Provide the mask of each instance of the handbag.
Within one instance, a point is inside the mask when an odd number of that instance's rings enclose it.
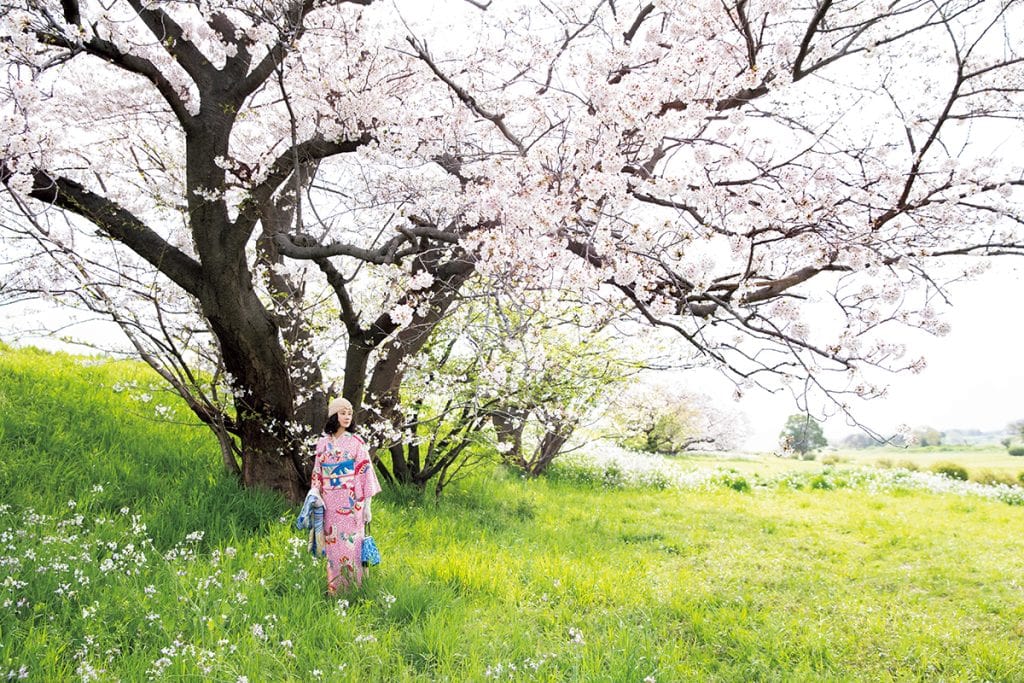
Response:
[[[363,540],[361,552],[361,562],[364,567],[377,565],[381,563],[381,558],[379,550],[372,536],[367,534]],[[366,530],[369,531],[368,525]]]

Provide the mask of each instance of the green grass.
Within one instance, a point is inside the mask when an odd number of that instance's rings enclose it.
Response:
[[[240,490],[221,473],[217,445],[202,429],[155,420],[155,404],[166,405],[185,422],[188,416],[169,395],[156,395],[147,403],[115,388],[133,380],[145,392],[149,374],[130,364],[83,365],[72,357],[0,348],[0,603],[0,679],[25,672],[29,680],[98,680],[327,681],[619,681],[1024,680],[1023,508],[985,499],[918,492],[874,493],[863,490],[713,489],[700,491],[607,489],[563,479],[526,481],[497,468],[453,485],[438,504],[404,492],[386,491],[375,506],[374,531],[385,561],[346,602],[325,599],[323,567],[306,555],[301,537],[291,526],[295,510],[274,496]]]
[[[816,453],[814,461],[768,454],[698,454],[678,456],[677,461],[698,466],[718,466],[731,468],[748,475],[756,474],[765,478],[786,472],[811,472],[820,470],[824,461],[833,463],[839,467],[876,467],[883,468],[900,467],[927,471],[939,464],[952,462],[964,467],[974,480],[988,472],[1014,478],[1024,472],[1024,457],[1009,455],[1005,447],[993,445],[989,446],[893,447],[881,447],[861,449],[829,449]]]

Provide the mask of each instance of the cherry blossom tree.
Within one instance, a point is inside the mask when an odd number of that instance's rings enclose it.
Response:
[[[74,300],[111,316],[127,333],[136,351],[187,399],[197,415],[217,432],[228,468],[238,468],[245,483],[277,489],[295,500],[304,493],[304,436],[318,427],[326,401],[322,367],[332,352],[331,338],[343,337],[346,371],[343,392],[361,406],[370,354],[388,340],[370,379],[378,413],[386,413],[397,394],[395,369],[405,354],[414,353],[474,265],[454,236],[427,226],[400,191],[403,184],[418,188],[419,195],[452,191],[444,182],[423,194],[423,185],[451,175],[417,171],[396,133],[414,124],[399,104],[416,86],[401,75],[409,67],[376,42],[390,30],[360,13],[362,2],[142,3],[131,0],[102,6],[33,1],[5,6],[3,35],[7,69],[2,178],[18,221],[5,227],[25,260],[44,263],[43,270],[21,272],[15,290]],[[351,278],[372,268],[378,270],[354,292]],[[360,264],[347,273],[330,259],[344,256]],[[344,323],[343,335],[331,334],[331,312]],[[308,249],[329,234],[336,238],[315,254]],[[351,165],[344,158],[362,150],[364,157]],[[301,261],[291,268],[285,253]]]
[[[848,396],[881,393],[858,374],[863,367],[920,368],[883,334],[893,323],[944,332],[937,306],[951,281],[978,271],[951,258],[1023,253],[1019,153],[1024,55],[1021,0],[657,2],[402,1],[124,0],[14,0],[0,10],[4,102],[0,120],[5,245],[20,265],[2,291],[76,301],[119,322],[135,347],[217,433],[229,468],[240,454],[242,480],[298,497],[303,490],[305,436],[316,429],[335,372],[379,444],[394,438],[405,370],[475,273],[514,289],[558,285],[596,306],[630,304],[634,318],[677,333],[681,342],[734,379],[740,392],[777,376],[827,394],[844,410]]]
[[[636,383],[620,394],[612,404],[612,410],[605,420],[608,424],[606,428],[612,437],[625,447],[654,453],[673,454],[694,450],[713,450],[726,451],[738,448],[747,435],[748,429],[745,418],[741,413],[722,408],[714,403],[708,396],[681,386],[654,382]]]
[[[801,459],[806,459],[807,454],[820,448],[825,447],[828,443],[819,422],[809,415],[805,414],[795,414],[788,417],[780,436],[780,445],[784,451],[795,452]]]
[[[403,427],[409,437],[392,445],[392,462],[397,467],[414,468],[413,478],[428,479],[439,469],[435,490],[440,490],[447,478],[469,464],[459,451],[475,444],[473,451],[499,455],[501,461],[531,477],[542,475],[581,425],[587,425],[600,402],[643,369],[665,362],[653,352],[643,335],[630,339],[613,329],[614,312],[603,309],[600,315],[573,300],[574,294],[547,288],[506,296],[491,288],[488,296],[479,281],[469,288],[453,313],[435,328],[424,352],[411,363],[404,388],[403,404],[416,407]]]

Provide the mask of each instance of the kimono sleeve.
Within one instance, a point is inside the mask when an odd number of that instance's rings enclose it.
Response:
[[[325,449],[325,441],[322,436],[317,442],[315,450],[315,455],[312,470],[310,488],[322,494],[323,490],[322,485],[323,481],[322,478],[321,459]]]
[[[368,449],[365,444],[361,444],[360,451],[360,458],[362,462],[360,464],[361,474],[357,484],[361,490],[357,492],[357,497],[361,500],[365,500],[370,498],[378,493],[382,490],[374,470],[369,454]]]

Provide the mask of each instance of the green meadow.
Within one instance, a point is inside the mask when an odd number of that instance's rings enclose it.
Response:
[[[545,479],[527,481],[495,465],[452,484],[441,499],[390,489],[375,501],[373,531],[385,559],[359,590],[338,601],[325,597],[323,567],[306,553],[304,538],[292,527],[296,509],[274,495],[242,490],[221,472],[217,444],[141,366],[0,347],[0,679],[32,681],[117,680],[311,681],[1024,681],[1024,507],[984,496],[896,487],[834,486],[820,462],[803,463],[781,484],[738,486],[741,467],[700,487],[643,486],[563,465]]]
[[[923,447],[878,447],[859,449],[827,449],[814,453],[814,460],[803,460],[793,457],[782,457],[768,453],[758,454],[699,454],[680,456],[678,460],[695,466],[724,467],[743,473],[768,477],[784,472],[811,472],[821,470],[823,465],[832,465],[838,468],[858,467],[893,468],[927,471],[947,463],[954,463],[964,468],[972,479],[979,480],[992,476],[1016,480],[1024,470],[1024,457],[1009,455],[1006,448],[999,445],[965,446],[950,445]]]

